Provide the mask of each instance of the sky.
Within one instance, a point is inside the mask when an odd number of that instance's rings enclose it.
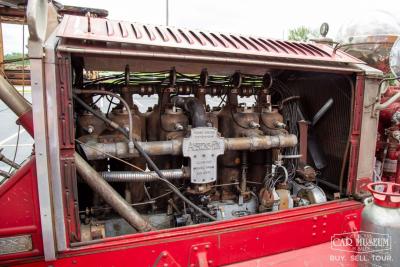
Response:
[[[313,0],[280,0],[276,1],[258,0],[169,0],[169,25],[190,28],[231,33],[237,33],[283,39],[287,38],[289,30],[302,25],[317,30],[323,22],[327,22],[330,26],[329,36],[335,38],[339,29],[345,22],[355,18],[363,19],[370,16],[372,10],[381,10],[393,13],[398,18],[400,26],[400,7],[399,0],[381,0],[377,1],[365,0],[337,0],[333,1]],[[72,5],[102,8],[109,11],[109,18],[144,23],[166,25],[166,0],[83,0],[57,0],[66,5]],[[22,27],[18,25],[3,25],[4,48],[6,53],[22,51]]]

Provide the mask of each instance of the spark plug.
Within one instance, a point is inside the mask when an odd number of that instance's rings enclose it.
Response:
[[[285,129],[286,128],[286,124],[283,123],[278,121],[275,121],[274,124],[274,126],[281,129]]]
[[[260,128],[260,124],[253,121],[252,121],[249,123],[249,127],[253,129],[258,128]]]
[[[89,125],[87,129],[87,131],[90,135],[91,134],[94,132],[94,127],[91,125]]]
[[[177,122],[174,126],[175,130],[179,131],[183,131],[184,130],[184,126],[182,124],[178,123]]]

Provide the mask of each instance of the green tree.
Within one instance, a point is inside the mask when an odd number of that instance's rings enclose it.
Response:
[[[318,32],[316,30],[312,30],[304,26],[301,26],[294,29],[290,29],[289,31],[288,40],[295,41],[301,41],[305,42],[313,38],[315,38],[319,36]]]
[[[4,59],[6,63],[5,66],[6,69],[10,69],[21,68],[23,64],[25,68],[28,68],[29,66],[29,58],[28,54],[25,54],[24,57],[24,62],[22,61],[22,57],[23,57],[22,53],[16,52],[12,52],[14,53],[9,53],[5,55],[4,54]]]

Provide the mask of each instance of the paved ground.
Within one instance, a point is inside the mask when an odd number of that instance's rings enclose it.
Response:
[[[33,139],[26,132],[24,128],[18,126],[15,122],[17,118],[11,110],[0,100],[0,146],[3,150],[2,153],[7,157],[13,161],[15,155],[15,162],[19,164],[21,163],[31,154],[32,150]],[[25,87],[26,92],[24,94],[27,100],[31,102],[31,95],[29,87]],[[0,170],[10,171],[10,167],[2,162],[0,162]],[[18,88],[22,94],[22,87],[17,85],[17,90]],[[18,148],[16,152],[16,146],[18,140]],[[0,181],[2,179],[0,176]]]

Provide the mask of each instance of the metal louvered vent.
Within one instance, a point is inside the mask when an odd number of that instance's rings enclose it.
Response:
[[[326,45],[277,40],[266,38],[245,36],[237,34],[227,34],[161,26],[147,25],[122,21],[115,21],[102,18],[91,18],[66,15],[62,22],[58,36],[67,39],[73,39],[88,40],[131,44],[136,45],[157,47],[199,50],[214,52],[234,53],[239,56],[242,55],[295,58],[315,60],[330,61],[341,63],[360,63],[362,62],[340,51],[334,53],[331,47]]]

